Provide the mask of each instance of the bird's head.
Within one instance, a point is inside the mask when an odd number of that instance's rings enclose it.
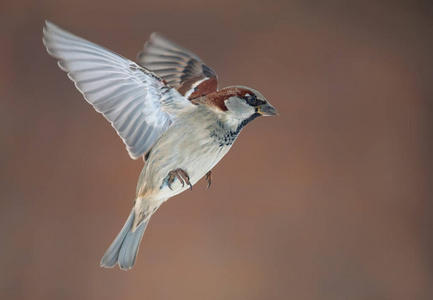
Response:
[[[240,124],[245,125],[259,116],[273,116],[278,114],[275,108],[271,105],[268,102],[262,94],[255,90],[244,86],[232,86],[220,90],[208,95],[207,96],[207,104],[210,104],[221,110],[227,121],[230,125],[235,126]]]

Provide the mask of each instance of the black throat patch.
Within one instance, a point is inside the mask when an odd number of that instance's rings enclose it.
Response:
[[[249,122],[262,115],[258,113],[254,113],[248,118],[242,121],[235,130],[231,130],[227,128],[227,126],[220,121],[218,120],[216,124],[218,128],[211,129],[210,134],[210,135],[220,147],[227,146],[231,146],[234,142],[242,129],[249,123]]]

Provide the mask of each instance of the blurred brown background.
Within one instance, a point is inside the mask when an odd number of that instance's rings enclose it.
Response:
[[[0,169],[0,299],[433,299],[433,191],[432,187],[433,113],[433,7],[431,1],[144,1],[49,1],[3,1],[0,11]],[[133,59],[151,33],[157,31],[191,49],[219,74],[221,86],[240,84],[250,86],[262,92],[279,111],[280,117],[257,119],[245,129],[231,151],[214,170],[214,181],[210,191],[205,191],[205,182],[165,203],[153,218],[145,234],[135,268],[128,272],[99,268],[99,260],[124,223],[131,207],[142,162],[130,160],[123,144],[109,124],[87,104],[42,45],[42,26],[46,18],[72,32]]]

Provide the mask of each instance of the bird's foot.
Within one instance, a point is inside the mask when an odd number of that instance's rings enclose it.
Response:
[[[192,185],[189,180],[190,179],[189,176],[184,170],[180,169],[175,169],[177,170],[170,171],[167,177],[167,183],[168,187],[172,190],[171,185],[174,181],[176,177],[182,185],[182,189],[184,187],[185,183],[190,186],[191,191],[192,189]]]
[[[212,170],[210,170],[210,171],[206,173],[206,179],[205,179],[208,183],[208,184],[206,188],[207,189],[209,189],[210,185],[211,187],[212,177]]]

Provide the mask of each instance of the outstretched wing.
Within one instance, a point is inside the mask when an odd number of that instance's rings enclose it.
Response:
[[[173,121],[178,110],[193,105],[174,89],[167,86],[157,75],[133,62],[113,52],[70,33],[47,21],[44,30],[43,41],[50,55],[58,59],[60,68],[68,73],[69,78],[74,82],[77,88],[88,102],[110,122],[126,145],[127,151],[132,158],[136,159],[146,154],[158,139]]]
[[[173,87],[177,89],[179,93],[191,100],[209,94],[218,90],[218,81],[216,73],[202,62],[195,54],[154,32],[148,42],[144,45],[144,49],[139,53],[138,58],[140,64],[145,67],[151,70],[168,82]]]

